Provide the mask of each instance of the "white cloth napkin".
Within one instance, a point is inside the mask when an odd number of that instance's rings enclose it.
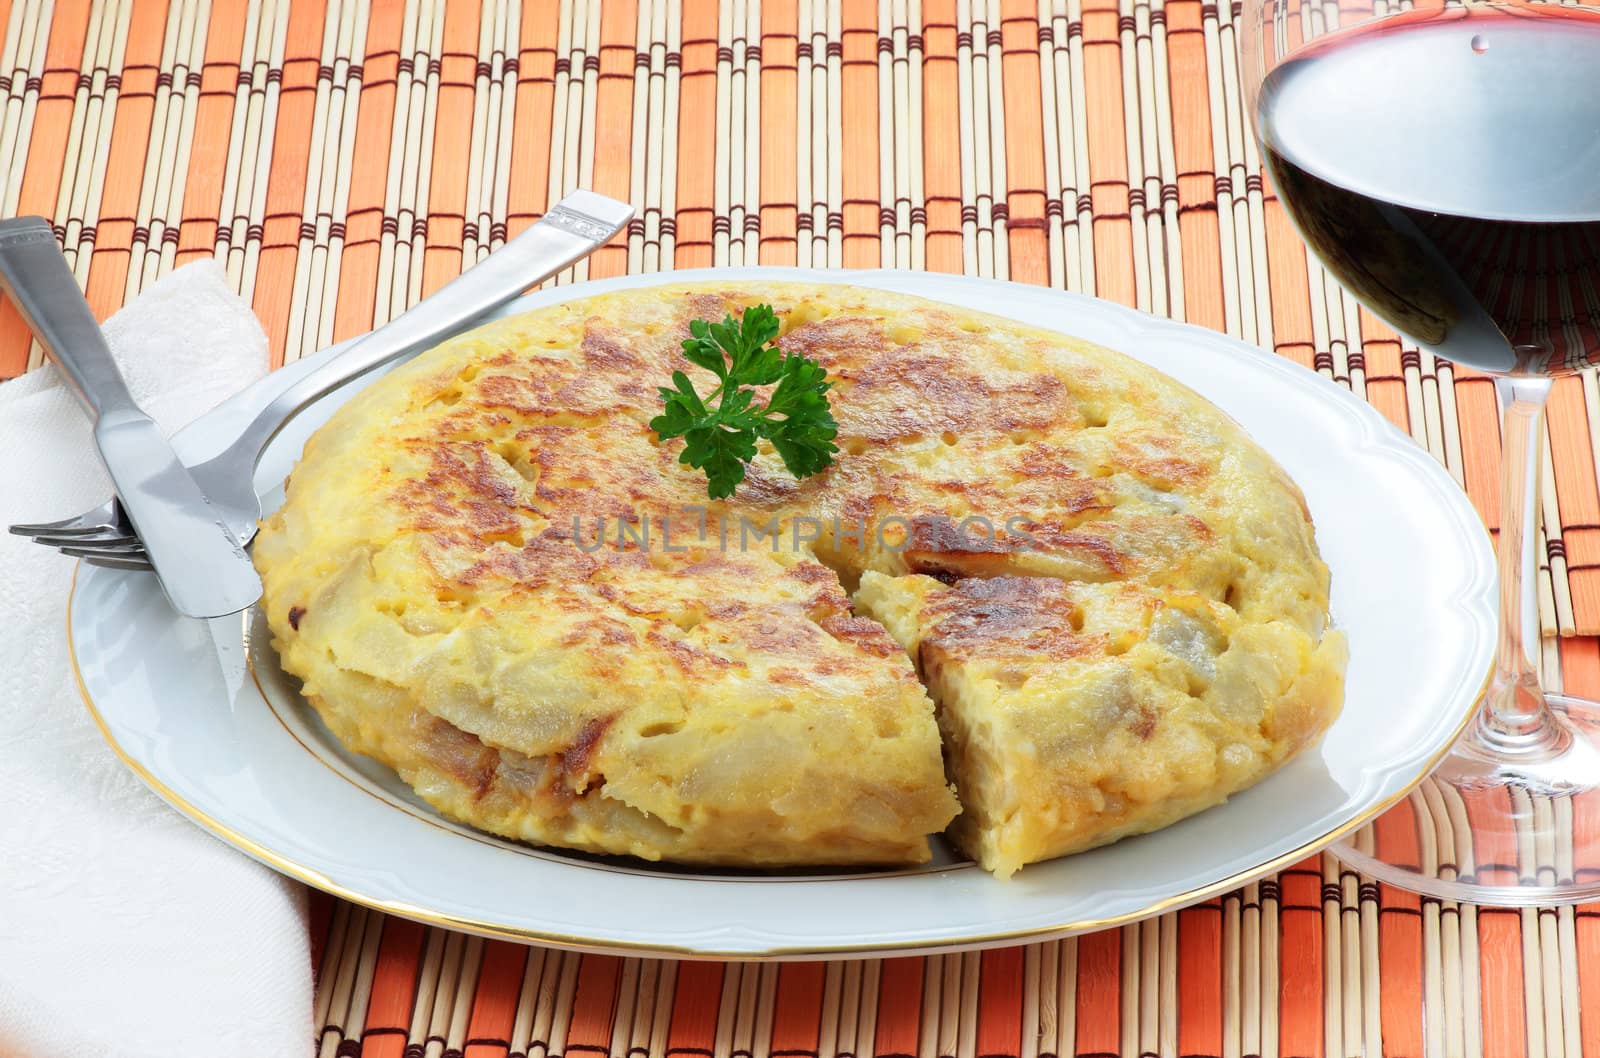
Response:
[[[288,1055],[311,1051],[311,979],[304,894],[301,888],[221,843],[166,806],[117,760],[93,725],[71,678],[64,639],[65,607],[73,561],[0,530],[0,1054],[25,1056]],[[219,266],[207,260],[176,269],[105,324],[109,340],[137,401],[170,433],[267,371],[267,339],[248,307],[229,291]],[[66,517],[106,498],[110,486],[92,445],[87,416],[51,367],[0,385],[0,525]]]

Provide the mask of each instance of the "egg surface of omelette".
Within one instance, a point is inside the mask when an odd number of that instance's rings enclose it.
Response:
[[[1065,336],[914,297],[843,286],[729,283],[641,288],[572,301],[487,325],[417,357],[358,394],[312,437],[254,548],[275,648],[331,730],[351,749],[385,762],[446,816],[525,842],[689,863],[752,866],[920,863],[939,831],[996,874],[1168,824],[1255,782],[1324,732],[1342,702],[1343,637],[1328,626],[1328,578],[1299,489],[1228,417],[1179,384],[1128,358]],[[797,482],[765,442],[733,497],[709,502],[704,475],[679,463],[681,442],[658,443],[648,425],[672,370],[685,370],[705,394],[716,382],[680,355],[691,319],[714,319],[771,303],[783,324],[779,344],[827,368],[840,451],[830,469]]]

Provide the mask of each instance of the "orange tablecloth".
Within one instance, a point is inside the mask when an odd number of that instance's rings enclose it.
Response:
[[[764,263],[963,271],[1085,291],[1255,340],[1352,388],[1434,453],[1466,487],[1491,528],[1497,523],[1497,430],[1490,382],[1410,348],[1353,303],[1307,256],[1261,178],[1234,79],[1233,11],[1202,0],[613,0],[525,5],[336,0],[0,0],[0,213],[50,216],[98,313],[107,314],[173,264],[215,254],[265,323],[279,362],[371,328],[537,217],[548,201],[579,185],[635,202],[640,219],[585,267],[589,276],[715,264]],[[1499,911],[1441,905],[1368,884],[1321,857],[1243,891],[1154,921],[1064,942],[944,958],[760,966],[622,960],[470,939],[319,897],[313,904],[321,1054],[401,1054],[964,1055],[1600,1055],[1600,927],[1591,908]],[[1600,694],[1600,507],[1593,431],[1600,415],[1593,379],[1560,381],[1549,414],[1554,470],[1546,473],[1544,621],[1549,681]],[[26,330],[9,306],[0,307],[0,378],[32,367]]]

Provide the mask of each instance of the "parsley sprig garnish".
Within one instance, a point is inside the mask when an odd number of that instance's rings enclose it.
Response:
[[[746,464],[756,456],[758,439],[768,439],[794,477],[805,478],[830,465],[837,448],[833,441],[838,431],[826,395],[831,385],[822,366],[801,354],[784,352],[775,344],[780,324],[770,304],[747,307],[740,320],[728,314],[720,324],[696,319],[689,324],[692,337],[682,343],[685,358],[717,375],[718,385],[702,399],[683,370],[672,373],[673,388],[659,388],[666,409],[649,423],[661,441],[681,436],[686,442],[678,461],[707,473],[709,498],[729,497],[746,475]],[[775,384],[764,405],[756,402],[756,389]]]

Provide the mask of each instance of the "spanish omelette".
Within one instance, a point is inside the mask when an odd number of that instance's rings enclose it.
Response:
[[[940,830],[995,873],[1167,824],[1245,787],[1315,739],[1336,716],[1342,695],[1343,639],[1328,623],[1328,578],[1299,489],[1230,419],[1195,394],[1134,361],[1072,338],[922,299],[842,286],[763,284],[665,285],[572,301],[484,326],[416,358],[358,394],[312,437],[254,547],[266,614],[283,665],[344,744],[389,765],[448,817],[532,843],[690,863],[758,866],[921,862]],[[763,301],[779,312],[782,344],[827,368],[841,452],[830,469],[797,482],[765,445],[732,498],[708,502],[703,478],[649,431],[659,385],[676,369],[706,381],[679,353],[691,319],[717,319]]]

